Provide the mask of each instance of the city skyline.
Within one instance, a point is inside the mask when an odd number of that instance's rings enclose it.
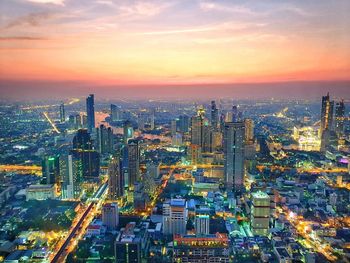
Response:
[[[236,94],[240,98],[248,95],[242,91],[246,86],[260,94],[260,86],[282,86],[276,89],[282,98],[291,89],[314,89],[318,85],[321,90],[314,97],[324,94],[325,85],[334,94],[349,87],[350,59],[350,39],[348,34],[350,5],[348,1],[284,2],[266,1],[262,2],[196,1],[114,1],[31,0],[13,1],[5,0],[0,5],[2,11],[0,47],[0,89],[6,98],[18,98],[23,94],[41,98],[60,95],[63,90],[77,95],[91,92],[105,94],[119,93],[124,97],[137,97],[136,92],[145,91],[151,97],[175,97],[181,95],[190,87],[190,97],[195,97],[199,88],[202,97],[212,97],[211,87],[218,87],[226,94]]]

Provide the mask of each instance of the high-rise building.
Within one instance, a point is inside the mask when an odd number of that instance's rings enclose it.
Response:
[[[248,143],[252,143],[254,140],[254,123],[252,119],[246,119],[244,120],[245,126],[245,142]]]
[[[191,120],[191,144],[197,145],[201,147],[203,146],[203,137],[205,120],[204,115],[204,109],[202,108],[200,108],[197,113],[197,115],[192,117]]]
[[[59,174],[60,170],[59,163],[59,157],[57,156],[47,156],[43,158],[42,163],[42,183],[45,184],[52,184],[59,183]]]
[[[186,205],[186,200],[184,199],[172,199],[169,201],[164,203],[163,206],[163,234],[167,235],[176,234],[186,234],[186,229],[187,219],[188,215]]]
[[[150,129],[153,130],[155,129],[155,110],[153,109],[151,110],[150,121]]]
[[[129,139],[134,137],[133,136],[134,131],[132,126],[130,122],[131,121],[125,121],[123,127],[123,138],[124,144],[127,144]]]
[[[128,167],[129,179],[128,181],[130,190],[134,188],[134,183],[140,179],[140,156],[139,141],[137,140],[129,140],[128,143]]]
[[[344,100],[340,100],[342,101],[337,102],[335,106],[335,130],[337,134],[342,134],[344,131],[344,123],[345,111],[345,107]]]
[[[328,96],[323,96],[322,99],[321,118],[321,122],[320,133],[321,137],[324,131],[325,130],[332,130],[333,118],[333,113],[334,101],[330,101],[330,97],[328,92],[327,95]]]
[[[116,200],[119,197],[123,196],[124,192],[124,183],[123,174],[121,170],[120,162],[119,158],[113,158],[110,163],[108,167],[108,198],[112,200]]]
[[[117,230],[117,228],[119,224],[119,212],[117,203],[107,203],[103,205],[102,210],[102,218],[103,226],[104,224],[107,228],[107,230],[113,231]]]
[[[219,120],[218,109],[217,109],[215,101],[211,101],[211,113],[210,118],[211,122],[211,126],[214,130],[218,128]]]
[[[83,177],[95,178],[99,176],[100,166],[100,157],[98,152],[92,148],[93,144],[89,134],[86,129],[79,129],[77,133],[73,139],[73,148],[70,152],[75,158],[81,161]]]
[[[244,166],[244,148],[245,128],[243,122],[230,122],[225,124],[224,131],[224,168],[225,182],[228,190],[235,190],[233,191],[238,192],[243,188]]]
[[[195,227],[196,235],[208,235],[209,233],[209,223],[210,219],[209,215],[206,211],[202,211],[198,210],[200,211],[196,211],[195,220]]]
[[[61,103],[59,107],[60,115],[60,122],[63,123],[65,122],[65,108],[64,103]]]
[[[183,133],[187,133],[189,131],[190,121],[189,117],[186,115],[181,115],[179,118],[179,131]]]
[[[270,209],[270,198],[268,194],[264,192],[260,191],[252,193],[251,215],[251,228],[254,235],[267,236],[269,232]]]
[[[109,154],[113,153],[113,145],[114,147],[113,138],[113,131],[111,127],[106,128],[102,123],[96,130],[97,138],[97,150],[98,150],[100,154]]]
[[[177,124],[176,126],[177,122],[176,120],[171,120],[171,136],[175,136],[176,134],[177,128]]]
[[[90,150],[94,149],[93,148],[92,140],[91,139],[90,135],[87,130],[88,129],[79,129],[76,134],[73,138],[73,149]]]
[[[226,263],[230,262],[230,242],[227,234],[221,233],[217,233],[215,234],[198,236],[194,235],[182,235],[178,234],[174,235],[173,248],[173,263],[188,262],[193,262],[210,263],[215,262]]]
[[[212,144],[212,140],[213,132],[211,128],[212,127],[208,125],[208,122],[205,122],[203,128],[202,127],[203,132],[202,139],[202,143],[201,148],[202,146],[202,152],[206,153],[210,153],[213,152]]]
[[[110,113],[111,111],[110,115],[111,121],[115,122],[116,121],[121,121],[122,119],[122,114],[118,106],[114,105],[115,104],[111,104],[110,107]]]
[[[76,199],[80,197],[81,191],[82,175],[83,177],[82,170],[82,165],[81,160],[77,159],[72,155],[63,155],[59,157],[60,173],[60,177],[62,181],[61,186],[61,199]]]
[[[233,105],[232,108],[232,122],[238,122],[239,120],[238,116],[239,112],[238,111],[238,107],[235,105]]]
[[[94,100],[94,96],[95,95],[91,94],[87,97],[86,101],[86,105],[87,119],[87,127],[89,134],[90,132],[91,134],[95,127],[95,117]]]

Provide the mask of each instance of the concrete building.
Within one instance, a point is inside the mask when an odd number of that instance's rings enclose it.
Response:
[[[251,215],[251,229],[254,235],[267,236],[269,232],[270,209],[270,198],[268,194],[264,192],[260,191],[252,193]]]
[[[186,226],[187,222],[188,214],[186,206],[186,201],[183,199],[171,199],[170,202],[167,202],[163,204],[163,234],[167,235],[176,234],[186,234]]]
[[[107,230],[112,230],[110,231],[117,230],[119,223],[119,212],[117,203],[108,203],[102,206],[102,218],[103,226],[104,224],[107,228]]]

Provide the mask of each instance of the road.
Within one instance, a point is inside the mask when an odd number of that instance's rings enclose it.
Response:
[[[83,236],[87,227],[93,219],[95,214],[99,208],[103,199],[100,198],[106,193],[107,187],[107,183],[103,183],[99,188],[94,195],[88,202],[88,206],[87,207],[78,221],[74,227],[70,229],[70,231],[68,235],[63,243],[54,254],[53,259],[52,257],[51,263],[64,262],[69,252],[73,250],[76,245],[78,240]]]

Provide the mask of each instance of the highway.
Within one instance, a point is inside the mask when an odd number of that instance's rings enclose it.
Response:
[[[67,256],[69,252],[69,248],[73,249],[76,239],[79,239],[79,236],[83,236],[82,235],[84,231],[83,228],[88,226],[90,221],[93,219],[93,215],[91,218],[88,217],[94,214],[93,210],[94,210],[99,207],[99,203],[98,199],[100,199],[106,191],[107,189],[107,183],[103,183],[99,188],[94,195],[88,206],[79,220],[73,228],[71,228],[70,232],[63,243],[58,250],[51,261],[51,263],[62,262],[66,261],[65,260],[66,255]],[[80,234],[79,230],[81,230]],[[73,246],[70,245],[73,244]]]

